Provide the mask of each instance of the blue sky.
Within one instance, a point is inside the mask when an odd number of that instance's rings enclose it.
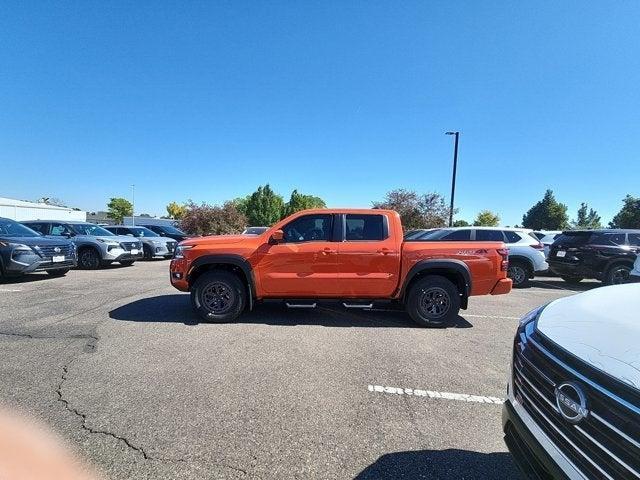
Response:
[[[453,128],[461,131],[457,201],[461,217],[470,220],[483,207],[499,212],[505,225],[521,222],[522,214],[550,188],[574,211],[585,200],[607,220],[618,211],[625,193],[640,194],[640,4],[636,0],[608,2],[303,1],[163,2],[2,2],[0,17],[0,196],[24,199],[53,196],[86,210],[104,209],[110,196],[130,196],[130,184],[136,183],[136,211],[161,214],[169,201],[219,202],[246,194],[267,182],[287,197],[292,189],[322,196],[330,206],[368,206],[394,187],[439,192],[449,197],[453,140],[442,133]]]

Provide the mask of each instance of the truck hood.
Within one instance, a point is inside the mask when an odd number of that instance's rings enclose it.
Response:
[[[640,311],[640,284],[623,285],[597,288],[588,292],[557,300],[549,304],[542,312],[538,320],[537,327],[539,331],[552,341],[590,365],[640,390],[640,323],[637,316]]]
[[[179,243],[182,245],[213,245],[232,244],[236,244],[249,239],[255,239],[255,236],[237,235],[217,235],[213,236],[209,236],[190,238]]]

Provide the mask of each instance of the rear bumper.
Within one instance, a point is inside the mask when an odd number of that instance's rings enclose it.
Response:
[[[493,288],[490,295],[496,295],[507,294],[511,291],[512,287],[512,280],[508,278],[504,278],[499,280]]]
[[[559,276],[579,277],[588,278],[599,278],[591,271],[586,269],[578,264],[574,264],[557,262],[549,262],[549,268],[551,272]]]
[[[510,400],[507,400],[503,406],[502,417],[502,423],[505,442],[516,463],[526,478],[532,480],[548,480],[559,479],[582,478],[581,476],[576,476],[577,472],[573,468],[567,472],[562,469],[555,458],[559,453],[545,437],[536,438],[536,436],[517,412]],[[544,447],[543,442],[553,449],[554,456]]]
[[[640,283],[640,275],[631,274],[629,277],[628,282],[631,283]]]

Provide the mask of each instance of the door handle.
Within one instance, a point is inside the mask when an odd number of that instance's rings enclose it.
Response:
[[[318,253],[320,253],[324,255],[333,254],[338,252],[332,249],[327,247],[328,248],[325,248]]]
[[[386,255],[393,253],[392,250],[385,247],[378,250],[377,253],[381,254]]]

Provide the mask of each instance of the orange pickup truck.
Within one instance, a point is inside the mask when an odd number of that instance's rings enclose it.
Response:
[[[178,290],[191,292],[191,301],[196,312],[206,321],[219,322],[233,321],[246,309],[252,309],[255,302],[266,299],[283,299],[289,307],[314,308],[319,300],[340,300],[346,308],[371,308],[374,301],[388,301],[404,308],[416,323],[425,326],[442,326],[457,316],[460,308],[467,308],[468,296],[505,294],[511,291],[511,280],[507,278],[508,251],[502,242],[418,242],[404,241],[399,213],[388,210],[318,209],[298,212],[281,221],[260,235],[213,236],[188,239],[179,244],[170,265],[170,281]]]

